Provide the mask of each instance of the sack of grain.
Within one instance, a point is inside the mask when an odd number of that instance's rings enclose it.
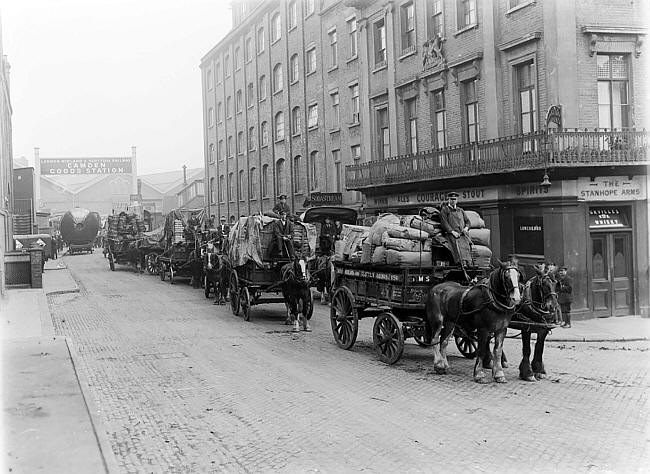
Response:
[[[374,264],[382,264],[386,263],[386,248],[383,246],[376,246],[372,254],[371,261]]]
[[[475,229],[479,228],[483,228],[485,227],[485,223],[484,221],[477,212],[469,210],[465,210],[465,214],[466,214],[470,222],[470,223],[469,227]]]
[[[333,260],[338,261],[342,261],[344,260],[344,256],[345,242],[341,240],[336,240],[334,246],[334,253]]]
[[[478,229],[474,228],[470,228],[468,233],[473,244],[486,246],[490,247],[490,229],[486,228]]]
[[[375,246],[372,244],[366,239],[367,240],[362,243],[362,247],[361,258],[360,263],[364,264],[371,263],[372,259],[372,256],[374,249]]]
[[[382,241],[383,246],[389,249],[401,251],[413,251],[411,252],[430,251],[431,249],[431,243],[429,239],[423,242],[419,241],[399,238],[391,237],[389,236],[388,232],[385,232]]]
[[[400,220],[399,216],[392,214],[387,214],[380,216],[378,220],[374,223],[370,229],[370,239],[373,245],[381,245],[381,241],[383,234],[390,225],[399,225]]]
[[[438,222],[433,222],[429,220],[425,220],[418,216],[413,216],[408,222],[408,227],[421,230],[428,233],[430,235],[434,235],[441,232],[441,224]]]
[[[429,237],[428,233],[420,230],[409,227],[405,227],[396,225],[389,225],[386,230],[390,237],[400,238],[412,240],[424,241]]]
[[[471,251],[473,261],[474,265],[480,268],[491,268],[491,263],[492,252],[489,247],[482,245],[473,245]]]
[[[409,266],[425,267],[428,268],[432,267],[432,256],[431,252],[405,252],[391,249],[387,249],[385,253],[386,255],[386,263],[390,265]]]

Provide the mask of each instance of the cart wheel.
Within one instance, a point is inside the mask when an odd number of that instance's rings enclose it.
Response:
[[[155,255],[153,254],[149,254],[145,257],[146,259],[146,267],[148,274],[152,274],[156,273],[156,268]]]
[[[454,331],[454,337],[456,345],[460,353],[466,358],[470,359],[474,359],[476,356],[478,344],[478,337],[476,329],[470,332],[467,332],[456,327]]]
[[[230,277],[230,284],[229,291],[231,310],[234,315],[238,315],[240,310],[239,291],[239,285],[238,278],[236,270],[232,270]]]
[[[250,321],[251,306],[250,293],[246,286],[242,286],[242,287],[239,293],[241,311],[243,315],[243,319],[246,321]]]
[[[115,271],[115,263],[114,256],[112,252],[110,252],[108,256],[109,262],[109,264],[111,271]]]
[[[404,336],[400,322],[395,315],[389,312],[383,312],[378,315],[373,326],[373,345],[381,361],[390,365],[394,364],[401,358],[404,347]]]
[[[175,280],[174,275],[175,277],[175,273],[174,270],[173,265],[171,265],[169,266],[170,280],[170,284],[174,284]]]
[[[161,262],[159,264],[159,273],[161,281],[164,281],[165,279],[165,264]]]
[[[337,345],[341,348],[346,350],[351,348],[354,344],[356,340],[358,332],[358,316],[356,308],[354,306],[354,299],[352,293],[347,287],[342,286],[337,289],[332,298],[330,313],[330,317],[332,332]]]
[[[305,303],[309,305],[309,307],[308,305],[306,316],[307,320],[310,320],[313,314],[314,307],[313,298],[313,294],[310,289],[309,300]]]

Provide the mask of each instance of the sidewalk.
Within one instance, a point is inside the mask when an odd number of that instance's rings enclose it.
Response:
[[[103,429],[92,415],[96,410],[85,392],[86,385],[74,368],[76,355],[72,341],[62,337],[55,337],[47,301],[47,294],[77,292],[79,288],[61,259],[47,261],[43,278],[43,289],[8,289],[5,298],[0,299],[0,331],[2,370],[2,416],[4,456],[0,462],[4,472],[25,473],[43,472],[48,473],[102,473],[117,472],[117,464]]]

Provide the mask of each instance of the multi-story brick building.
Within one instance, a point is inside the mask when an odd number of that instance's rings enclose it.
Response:
[[[13,161],[12,134],[12,109],[10,95],[10,83],[9,79],[10,65],[3,53],[2,40],[2,29],[0,24],[0,296],[5,295],[5,261],[4,256],[6,251],[13,250],[13,171],[12,167]]]
[[[425,205],[438,204],[449,190],[460,191],[462,206],[480,211],[491,231],[493,253],[503,258],[514,253],[525,266],[544,259],[568,266],[574,278],[575,315],[648,314],[648,278],[647,133],[643,129],[647,123],[647,54],[644,49],[648,3],[617,0],[415,0],[393,1],[353,0],[284,0],[267,2],[233,2],[234,29],[203,58],[206,171],[212,213],[237,215],[271,208],[275,194],[288,193],[296,211],[311,192],[342,192],[343,203],[357,206],[364,216],[381,211],[412,212]],[[237,148],[240,140],[252,146]]]

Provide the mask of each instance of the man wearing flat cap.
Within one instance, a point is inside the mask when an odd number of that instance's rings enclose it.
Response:
[[[275,214],[281,215],[283,212],[289,215],[291,214],[291,210],[287,203],[287,196],[284,194],[280,194],[282,195],[278,196],[278,201],[275,205],[272,210]]]
[[[471,241],[468,233],[470,222],[464,210],[457,205],[459,194],[456,192],[449,192],[447,195],[447,201],[441,208],[440,215],[441,225],[452,245],[455,261],[464,264],[472,264],[471,247]]]

